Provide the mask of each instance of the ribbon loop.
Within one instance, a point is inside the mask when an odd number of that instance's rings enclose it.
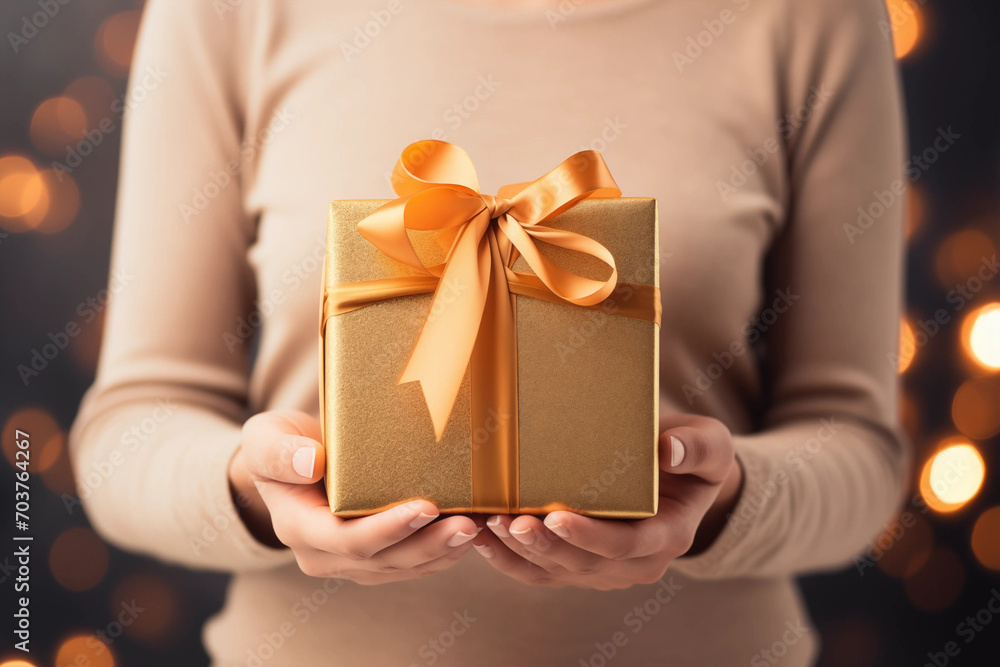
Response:
[[[419,381],[434,424],[437,441],[441,438],[485,322],[484,311],[490,304],[488,320],[495,325],[500,310],[512,308],[508,272],[519,255],[523,257],[547,291],[568,303],[591,307],[609,297],[617,283],[617,270],[611,253],[595,240],[583,235],[540,225],[588,197],[619,197],[621,193],[598,151],[579,152],[536,181],[502,187],[496,196],[480,193],[474,166],[466,151],[443,141],[419,141],[405,148],[392,173],[392,186],[400,198],[384,205],[357,225],[360,233],[387,256],[427,274],[439,277],[430,311],[398,383]],[[610,266],[610,275],[604,280],[586,279],[556,265],[540,252],[534,242],[539,241],[589,255]],[[437,231],[451,242],[444,264],[428,266],[417,256],[406,230]],[[496,344],[513,345],[513,341],[492,340]]]

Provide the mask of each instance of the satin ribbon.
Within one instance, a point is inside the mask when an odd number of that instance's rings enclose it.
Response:
[[[543,224],[584,199],[619,197],[621,193],[598,151],[580,151],[534,182],[503,186],[496,196],[480,193],[473,162],[465,151],[447,142],[427,140],[407,146],[392,172],[392,186],[398,197],[359,222],[357,230],[387,256],[418,271],[420,275],[338,285],[326,289],[323,320],[388,298],[433,292],[430,311],[397,384],[419,380],[434,428],[436,440],[440,441],[466,372],[470,368],[472,386],[473,504],[477,511],[514,512],[517,507],[517,383],[515,309],[514,294],[611,312],[659,323],[660,311],[659,289],[648,285],[623,284],[631,293],[620,303],[610,298],[619,280],[612,253],[594,239],[566,230],[549,227]],[[539,241],[594,257],[610,269],[604,281],[585,278],[562,268],[543,256],[535,244]],[[417,255],[407,231],[435,232],[448,250],[443,263],[428,265]],[[512,272],[510,267],[522,256],[535,275]]]

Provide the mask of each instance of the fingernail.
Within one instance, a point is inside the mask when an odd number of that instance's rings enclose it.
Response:
[[[487,520],[487,526],[491,529],[493,533],[500,537],[510,537],[509,533],[502,523],[499,515],[496,515]]]
[[[484,558],[491,559],[495,557],[496,553],[492,547],[488,545],[474,545],[474,547]]]
[[[562,524],[554,521],[550,523],[547,519],[545,522],[546,527],[559,537],[564,539],[569,537],[569,532],[567,528]]]
[[[428,524],[436,518],[436,515],[420,512],[414,519],[410,521],[409,526],[415,529],[420,528]]]
[[[671,467],[677,467],[683,461],[685,454],[685,449],[683,444],[679,439],[674,436],[670,436],[671,450]]]
[[[447,542],[447,546],[452,547],[457,547],[467,542],[475,537],[477,533],[468,534],[460,531],[452,536]]]
[[[292,462],[293,470],[302,477],[307,478],[311,478],[313,474],[316,454],[316,450],[314,446],[300,447],[293,455]]]
[[[519,530],[512,528],[511,527],[510,532],[520,543],[527,545],[534,543],[535,539],[534,533],[530,528],[526,528]]]

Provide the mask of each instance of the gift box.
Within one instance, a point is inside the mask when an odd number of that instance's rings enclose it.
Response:
[[[656,514],[659,473],[657,457],[659,302],[657,202],[649,198],[622,198],[600,155],[591,150],[577,154],[535,182],[503,187],[496,197],[480,194],[469,156],[449,143],[427,141],[408,146],[392,174],[398,200],[336,200],[330,205],[321,322],[321,413],[327,457],[326,484],[332,512],[343,517],[367,515],[419,497],[434,502],[443,513],[546,513],[560,508],[605,518],[643,518]]]

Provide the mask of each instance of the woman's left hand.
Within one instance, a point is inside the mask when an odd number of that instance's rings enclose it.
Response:
[[[696,553],[708,547],[722,529],[739,496],[742,483],[742,471],[735,458],[731,434],[727,427],[717,420],[701,416],[677,414],[662,418],[660,422],[659,457],[661,472],[658,513],[649,519],[631,521],[596,519],[566,511],[553,512],[543,519],[529,515],[497,515],[486,521],[490,531],[482,531],[474,541],[477,551],[498,570],[524,583],[545,586],[571,585],[606,590],[653,583],[661,578],[672,560],[682,555]]]

